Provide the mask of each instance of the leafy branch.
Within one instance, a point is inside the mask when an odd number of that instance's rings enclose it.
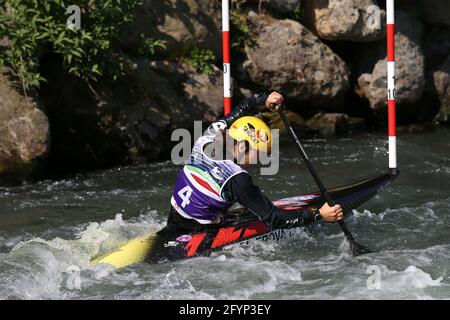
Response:
[[[135,7],[142,3],[142,0],[78,0],[77,4],[81,10],[81,29],[67,28],[67,20],[69,16],[66,12],[72,1],[66,0],[8,0],[6,5],[4,0],[0,0],[0,5],[3,9],[0,15],[0,41],[6,41],[6,48],[0,49],[0,65],[6,65],[12,67],[20,77],[26,89],[38,87],[45,79],[38,73],[40,58],[47,53],[56,53],[62,57],[63,68],[72,74],[86,81],[96,81],[106,73],[110,74],[115,78],[123,74],[124,62],[119,43],[119,36],[127,24],[133,20],[132,12]],[[152,47],[156,49],[161,43],[157,43]]]

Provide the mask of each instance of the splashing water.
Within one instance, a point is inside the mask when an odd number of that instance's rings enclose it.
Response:
[[[399,142],[400,177],[393,185],[357,210],[346,222],[358,241],[372,249],[374,253],[354,258],[349,255],[344,237],[335,225],[316,225],[292,238],[277,242],[256,242],[216,252],[212,256],[155,265],[139,264],[118,271],[107,265],[90,266],[89,260],[135,237],[158,230],[164,226],[171,192],[179,167],[167,162],[95,172],[55,181],[48,180],[12,188],[0,188],[0,299],[387,299],[450,299],[450,235],[448,231],[450,222],[450,131],[440,131],[434,133],[402,137]],[[386,171],[386,140],[375,136],[364,136],[349,139],[308,141],[305,145],[322,178],[327,186],[341,185]],[[277,176],[257,177],[257,170],[251,173],[271,200],[315,190],[314,184],[293,147],[282,147],[280,170]]]

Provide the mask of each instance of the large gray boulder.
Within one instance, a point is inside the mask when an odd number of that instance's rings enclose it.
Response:
[[[306,122],[306,125],[311,129],[316,131],[320,135],[324,137],[330,137],[349,134],[358,133],[364,131],[366,128],[365,120],[361,118],[357,118],[351,117],[345,114],[339,113],[318,113],[313,117]]]
[[[372,41],[382,39],[385,35],[385,11],[376,6],[377,1],[369,0],[306,0],[305,4],[308,26],[317,33],[320,38],[333,41],[346,41],[361,42]]]
[[[443,65],[437,70],[433,74],[435,88],[439,98],[440,104],[440,110],[436,118],[439,123],[450,124],[450,54]]]
[[[399,105],[412,106],[419,102],[422,97],[425,87],[425,61],[421,43],[422,43],[423,27],[414,17],[402,11],[397,11],[397,17],[398,25],[396,35],[396,100]],[[366,98],[369,100],[371,108],[376,111],[384,111],[387,104],[387,66],[386,58],[377,61],[371,73],[365,73],[359,76],[358,80],[358,84]],[[385,50],[386,43],[383,41],[378,44],[380,47],[377,51]]]
[[[255,44],[245,46],[247,60],[243,65],[246,75],[251,82],[260,86],[280,91],[288,98],[297,102],[328,109],[336,109],[341,105],[343,97],[349,86],[349,71],[344,61],[300,23],[290,20],[280,20],[250,12],[249,20],[253,28]]]
[[[278,114],[273,112],[268,112],[263,109],[262,112],[262,120],[266,122],[271,129],[279,130],[280,136],[280,142],[291,141],[291,137],[283,122]],[[306,126],[305,122],[302,117],[298,114],[288,110],[285,110],[285,114],[288,120],[293,127],[297,134],[301,137],[309,137],[319,132],[310,128]]]
[[[4,68],[0,70],[0,182],[17,182],[34,176],[40,174],[44,160],[47,156],[49,152],[50,137],[48,120],[44,113],[39,109],[40,106],[37,100],[31,97],[26,97],[22,94],[21,86],[9,69]]]
[[[152,38],[158,40],[162,40],[166,42],[167,52],[178,54],[188,53],[193,47],[197,47],[205,49],[212,49],[218,58],[221,51],[220,30],[221,32],[221,11],[219,2],[212,0],[144,0],[143,5],[136,9],[133,21],[121,38],[122,43],[125,50],[132,53],[139,49],[139,34],[143,33],[146,38]]]
[[[182,90],[184,97],[192,107],[200,110],[200,113],[196,120],[201,120],[207,123],[216,121],[223,113],[224,102],[223,101],[223,71],[215,67],[214,68],[215,71],[211,74],[203,74],[197,72],[187,65],[184,65],[183,73],[185,77],[181,84]],[[236,103],[239,101],[233,101]]]

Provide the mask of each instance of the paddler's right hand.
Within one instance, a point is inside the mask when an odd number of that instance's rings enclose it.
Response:
[[[276,112],[279,110],[282,104],[284,99],[282,95],[280,93],[273,91],[268,97],[265,104],[267,108],[269,108],[271,111]]]
[[[331,207],[326,203],[319,209],[323,221],[328,222],[334,223],[339,221],[343,219],[343,214],[342,207],[338,204]]]

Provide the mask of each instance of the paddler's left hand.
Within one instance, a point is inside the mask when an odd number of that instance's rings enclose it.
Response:
[[[322,217],[323,221],[327,222],[334,223],[341,221],[343,218],[343,211],[341,206],[337,204],[332,207],[330,207],[326,202],[320,209],[319,211]]]
[[[284,99],[282,95],[280,93],[273,91],[268,97],[265,104],[267,108],[274,112],[278,112],[282,104]]]

